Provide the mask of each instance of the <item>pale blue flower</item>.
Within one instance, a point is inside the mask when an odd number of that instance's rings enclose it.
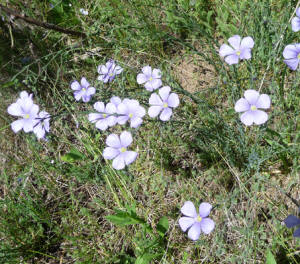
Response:
[[[106,143],[108,147],[105,148],[103,152],[103,156],[104,158],[109,160],[113,159],[112,167],[116,169],[116,170],[120,170],[125,168],[125,166],[131,164],[136,158],[138,154],[137,152],[127,150],[127,149],[132,142],[132,136],[130,132],[125,131],[123,132],[122,132],[120,136],[119,136],[115,134],[111,134],[107,137],[106,142]]]

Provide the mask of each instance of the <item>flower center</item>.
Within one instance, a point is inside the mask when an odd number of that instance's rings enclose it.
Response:
[[[149,79],[149,81],[152,81],[153,79],[152,75]]]
[[[300,59],[300,52],[297,56],[298,59]]]
[[[131,112],[129,115],[129,118],[132,118],[133,116],[133,114]]]
[[[253,111],[256,111],[257,109],[258,108],[254,105],[252,105],[250,109]]]
[[[102,113],[103,118],[106,118],[107,116],[108,115],[104,113],[103,115]]]
[[[165,108],[169,107],[168,106],[168,103],[164,103],[163,106]]]
[[[87,88],[82,88],[82,92],[83,90],[85,93],[86,89]]]
[[[30,115],[28,114],[27,113],[24,117],[25,119],[29,119]]]
[[[241,52],[239,50],[238,52],[237,50],[236,55],[240,56]]]
[[[123,153],[126,151],[126,148],[123,147],[119,150]]]
[[[113,73],[110,73],[109,76],[112,77],[113,77]]]
[[[196,220],[197,222],[201,222],[202,220],[202,218],[198,215]]]

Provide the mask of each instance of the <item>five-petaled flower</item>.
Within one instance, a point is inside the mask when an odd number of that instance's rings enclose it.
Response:
[[[105,106],[106,105],[102,102],[96,102],[94,105],[94,109],[100,113],[90,113],[88,117],[89,121],[93,123],[97,123],[94,125],[99,129],[103,131],[110,127],[114,126],[117,122],[117,118],[115,115],[117,110],[115,105],[113,103],[109,103]]]
[[[141,106],[140,106],[138,101],[137,100],[129,99],[125,98],[118,106],[117,108],[118,118],[118,123],[122,125],[129,121],[132,128],[136,128],[140,126],[143,121],[142,118],[145,114],[146,113],[145,109]]]
[[[300,58],[300,43],[295,43],[297,44],[290,44],[286,46],[283,52],[283,55],[285,59],[284,62],[290,69],[295,70],[297,69],[299,64]]]
[[[235,111],[238,112],[244,112],[241,116],[240,118],[242,122],[243,123],[247,126],[249,126],[253,124],[254,123],[258,125],[260,125],[264,123],[268,120],[268,115],[265,111],[258,110],[259,108],[263,109],[267,109],[270,108],[271,101],[269,96],[265,94],[258,95],[260,93],[254,90],[247,90],[244,94],[244,98],[239,99],[236,103],[235,106]]]
[[[73,81],[71,84],[71,89],[74,90],[74,96],[76,101],[79,101],[82,97],[82,101],[85,102],[89,102],[92,96],[93,95],[94,95],[96,91],[95,88],[90,86],[89,81],[88,83],[85,77],[82,77],[80,84],[78,81]]]
[[[254,46],[254,42],[252,38],[248,36],[249,37],[246,37],[241,40],[241,37],[239,35],[235,35],[228,39],[228,41],[231,46],[224,44],[220,47],[219,53],[221,57],[225,57],[225,62],[229,64],[230,65],[239,63],[239,59],[242,60],[246,59],[247,60],[251,58],[251,50]]]
[[[39,110],[39,106],[33,103],[32,99],[32,95],[28,95],[25,91],[21,92],[20,97],[17,101],[9,106],[7,110],[10,115],[21,117],[21,119],[19,119],[11,123],[11,127],[14,132],[16,133],[22,129],[23,129],[25,133],[27,133],[33,131],[34,126],[36,123],[36,119],[35,119],[37,115]]]
[[[161,111],[160,118],[163,121],[168,121],[170,118],[172,114],[172,109],[170,108],[176,108],[179,104],[179,98],[177,94],[173,93],[170,94],[171,89],[169,86],[165,86],[160,89],[159,90],[159,95],[155,93],[151,94],[151,95],[149,99],[149,104],[152,106],[148,109],[148,113],[151,118],[158,116]]]
[[[296,17],[294,17],[291,21],[292,29],[294,32],[298,32],[300,29],[300,8],[297,8],[296,13]]]
[[[160,87],[161,87],[162,83],[161,78],[161,71],[158,69],[153,69],[149,66],[146,66],[142,68],[142,73],[138,74],[137,76],[137,80],[138,84],[144,84],[144,86],[148,91],[152,91]]]
[[[201,231],[206,234],[208,234],[214,229],[215,225],[214,221],[209,218],[208,217],[209,214],[212,208],[211,204],[204,202],[200,204],[199,209],[199,214],[197,214],[196,209],[194,205],[191,201],[186,201],[181,209],[181,213],[185,216],[179,219],[179,224],[183,232],[184,232],[188,229],[189,229],[188,233],[188,237],[194,241],[199,239],[201,232]]]
[[[122,169],[127,165],[131,164],[136,158],[138,154],[137,152],[127,150],[128,146],[132,143],[132,136],[130,132],[125,131],[121,133],[120,138],[119,136],[115,134],[110,134],[107,138],[105,143],[109,146],[104,149],[103,154],[104,158],[109,160],[113,159],[112,165],[116,170],[120,170]]]
[[[36,118],[36,123],[34,126],[33,131],[34,133],[37,137],[39,139],[45,138],[46,131],[47,132],[49,132],[50,128],[50,123],[49,125],[50,119],[50,114],[45,111],[41,111]]]
[[[100,75],[98,76],[98,80],[101,81],[103,81],[105,83],[110,82],[114,79],[116,75],[120,74],[123,70],[124,69],[115,64],[114,60],[110,59],[106,64],[107,65],[99,65],[97,70]]]
[[[297,217],[293,215],[289,215],[285,220],[284,218],[284,222],[287,227],[290,228],[297,226],[300,226],[300,218]],[[300,237],[300,227],[294,231],[293,236],[296,237]],[[300,207],[299,210],[300,212]]]

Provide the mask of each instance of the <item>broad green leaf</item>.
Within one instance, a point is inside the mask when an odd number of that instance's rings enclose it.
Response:
[[[157,230],[160,236],[164,236],[168,230],[169,228],[169,222],[167,217],[165,216],[163,216],[159,221],[157,225]]]
[[[81,160],[84,158],[84,155],[76,149],[74,148],[72,148],[69,153],[66,154],[61,157],[61,160],[65,162],[71,163],[76,161]]]
[[[274,256],[270,250],[268,248],[266,258],[266,264],[277,264],[277,263]]]

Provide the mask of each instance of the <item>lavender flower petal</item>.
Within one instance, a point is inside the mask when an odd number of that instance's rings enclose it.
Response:
[[[133,140],[131,135],[132,134],[126,131],[125,131],[123,132],[122,132],[120,136],[120,140],[121,146],[126,148],[127,147],[131,144]]]
[[[15,134],[16,133],[18,132],[23,128],[24,124],[24,119],[21,119],[17,120],[11,123],[11,127]]]
[[[73,81],[71,84],[71,89],[77,91],[77,90],[81,90],[81,86],[78,81]]]
[[[179,98],[177,94],[173,93],[171,93],[167,100],[168,106],[175,108],[179,105]]]
[[[120,152],[116,149],[111,147],[106,147],[103,152],[103,156],[104,158],[109,160],[113,159],[118,155],[119,155]]]
[[[114,159],[112,165],[114,169],[119,170],[124,169],[125,165],[125,161],[123,155],[119,154],[121,155],[119,155],[115,158]]]
[[[165,101],[168,99],[171,89],[169,86],[165,86],[159,89],[159,94],[162,100]]]
[[[254,39],[253,41],[252,37],[248,37],[250,36],[243,38],[241,42],[240,48],[243,49],[252,49],[254,46]]]
[[[208,203],[204,202],[200,204],[199,209],[199,215],[203,218],[208,216],[212,208],[212,205]]]
[[[102,120],[98,120],[95,125],[96,127],[97,128],[103,131],[105,131],[108,127],[109,125],[106,119],[100,119]]]
[[[243,49],[242,48],[240,55],[240,59],[250,59],[251,57],[251,49],[247,48]]]
[[[293,59],[288,59],[284,60],[284,62],[290,69],[295,70],[297,69],[299,63],[299,59],[297,58]]]
[[[106,144],[110,147],[116,148],[120,148],[123,147],[121,144],[119,137],[115,134],[110,134],[107,138],[106,140]]]
[[[160,97],[155,93],[151,94],[151,95],[149,99],[149,104],[154,105],[162,106],[163,104],[163,103]]]
[[[214,229],[215,225],[214,221],[209,218],[205,218],[200,222],[201,230],[204,232],[202,233],[208,234]]]
[[[268,116],[266,112],[265,114],[265,112],[260,110],[257,110],[252,112],[253,118],[255,124],[260,125],[264,123],[268,120]]]
[[[233,48],[226,44],[222,44],[219,51],[219,55],[222,57],[224,57],[230,55],[235,54],[235,52]]]
[[[299,17],[295,17],[291,20],[292,30],[292,31],[297,32],[300,30],[300,19]]]
[[[188,232],[188,236],[191,240],[195,241],[199,239],[201,231],[201,227],[199,222],[195,222],[189,230]]]
[[[231,37],[228,39],[228,41],[232,47],[236,50],[238,50],[240,48],[241,38],[239,35],[235,35]]]
[[[252,125],[254,121],[254,117],[252,113],[252,111],[248,111],[246,112],[241,115],[241,119],[242,123],[246,125],[247,126],[248,126]]]
[[[147,82],[149,78],[145,75],[145,74],[141,73],[137,75],[137,83],[139,84],[143,84]]]
[[[131,151],[127,151],[123,153],[123,157],[126,165],[128,165],[132,163],[136,159],[138,154],[136,153],[138,152]]]
[[[229,56],[225,57],[225,62],[229,64],[229,65],[236,64],[237,64],[239,60],[239,56],[235,54],[231,54],[233,55],[227,55]]]
[[[283,53],[284,58],[287,59],[293,59],[297,58],[298,54],[298,53],[297,49],[295,45],[289,44],[291,45],[287,45],[284,50]]]
[[[259,97],[259,93],[257,91],[249,89],[250,90],[245,91],[244,94],[245,99],[250,103],[248,104],[255,105]]]
[[[172,114],[172,109],[168,107],[166,108],[164,108],[160,116],[160,119],[163,121],[168,121],[170,118]]]
[[[152,76],[152,77],[157,79],[161,78],[161,71],[158,69],[153,69]]]
[[[194,205],[191,201],[186,201],[181,209],[181,213],[186,216],[193,217],[193,218],[197,217],[197,214],[196,209]]]
[[[10,115],[17,116],[22,116],[23,110],[22,112],[21,105],[17,103],[15,103],[11,104],[7,109],[7,111]]]
[[[162,106],[151,106],[148,110],[148,115],[152,118],[157,117],[163,108]]]
[[[296,9],[296,14],[299,18],[300,17],[300,7]]]
[[[184,232],[194,224],[195,220],[193,218],[189,217],[181,217],[178,222],[179,222],[179,225],[183,232]]]
[[[144,66],[142,69],[143,74],[145,74],[145,75],[150,77],[152,74],[152,68],[148,65],[149,66]]]
[[[119,97],[115,96],[113,96],[110,100],[110,102],[116,106],[117,107],[122,101]]]
[[[250,108],[250,106],[248,102],[245,98],[242,98],[238,100],[235,105],[235,111],[238,112],[244,112],[249,110]]]
[[[266,109],[270,108],[271,101],[269,96],[265,94],[261,94],[258,99],[256,103],[256,107],[259,108]]]
[[[81,86],[87,89],[90,85],[88,81],[87,81],[85,77],[82,77],[81,82]]]
[[[143,120],[142,118],[138,117],[134,118],[132,118],[130,123],[130,127],[135,128],[137,128],[142,124]]]

